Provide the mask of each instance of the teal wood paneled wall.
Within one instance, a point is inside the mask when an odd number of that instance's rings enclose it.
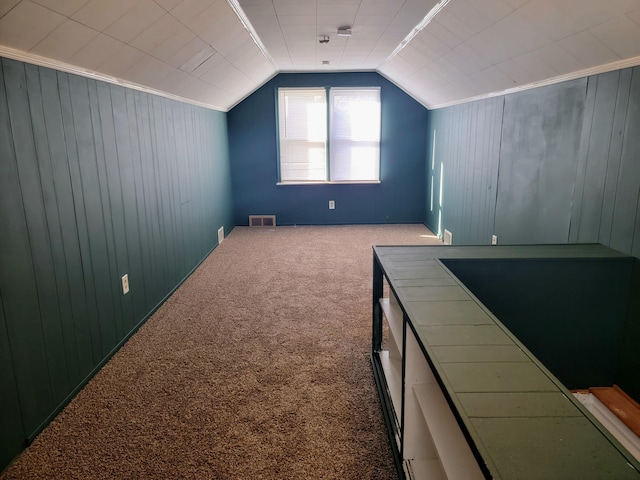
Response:
[[[0,85],[0,393],[0,469],[6,465],[51,418],[158,305],[166,298],[217,244],[217,229],[223,225],[228,233],[233,226],[226,114],[193,106],[109,84],[1,58]],[[128,273],[132,292],[121,295],[120,277]]]
[[[600,242],[617,250],[640,257],[640,70],[639,66],[523,92],[436,110],[429,112],[429,145],[427,161],[427,189],[434,187],[427,195],[426,225],[435,231],[446,228],[453,233],[453,244],[489,244],[493,233],[498,235],[499,243],[547,243]],[[444,175],[440,183],[440,164]]]
[[[632,285],[632,271],[637,259],[630,257],[617,258],[515,259],[445,260],[445,264],[550,371],[569,389],[579,389],[617,384],[629,394],[636,395],[640,390],[640,376],[628,374],[627,361],[632,359],[636,365],[640,357],[637,353],[638,327],[627,325],[629,300],[640,296],[638,285]],[[634,351],[625,347],[626,339],[633,339]]]
[[[622,347],[619,353],[619,360],[620,368],[618,381],[627,386],[624,390],[637,401],[640,401],[640,377],[638,373],[640,370],[640,355],[638,352],[638,345],[640,341],[640,260],[636,258],[634,261],[630,284],[630,293],[627,312],[625,320],[624,333],[622,341]]]
[[[472,102],[445,109],[429,111],[429,142],[427,171],[428,187],[426,213],[427,211],[427,224],[433,232],[441,234],[445,228],[454,233],[456,242],[463,238],[490,238],[492,233],[495,213],[500,143],[504,102],[503,98],[495,98],[480,102]]]

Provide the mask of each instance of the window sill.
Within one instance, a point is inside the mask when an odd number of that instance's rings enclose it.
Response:
[[[288,186],[293,185],[297,186],[304,185],[343,185],[366,184],[371,184],[373,185],[382,183],[380,180],[372,180],[370,181],[362,180],[360,181],[297,181],[277,182],[276,185],[279,186]]]

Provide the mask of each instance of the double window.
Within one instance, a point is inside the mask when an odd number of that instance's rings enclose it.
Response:
[[[379,87],[355,88],[278,88],[279,163],[280,183],[362,183],[379,182],[381,113]]]

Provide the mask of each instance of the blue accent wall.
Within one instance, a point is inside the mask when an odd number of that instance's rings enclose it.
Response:
[[[226,114],[69,74],[0,58],[0,471],[27,444],[217,244],[217,229],[223,225],[228,233],[233,227]],[[130,294],[122,296],[120,277],[129,274]]]
[[[424,132],[427,128],[427,110],[397,87],[376,73],[318,73],[312,74],[279,74],[234,108],[228,113],[229,137],[234,203],[234,220],[236,225],[248,225],[248,215],[275,214],[279,225],[310,224],[424,223],[425,187],[424,189],[426,144]],[[381,86],[382,119],[380,184],[322,185],[277,185],[278,173],[276,108],[278,87],[307,87],[312,86]],[[329,199],[336,202],[335,210],[328,210]]]
[[[453,244],[490,244],[492,234],[497,235],[499,244],[597,242],[640,258],[640,66],[611,72],[513,94],[430,111],[429,116],[427,167],[426,225],[434,231],[447,229],[453,233]]]

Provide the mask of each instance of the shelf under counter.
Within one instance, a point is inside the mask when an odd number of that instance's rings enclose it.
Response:
[[[439,259],[448,258],[619,258],[623,255],[600,246],[513,247],[374,247],[374,263],[397,296],[399,305],[406,312],[407,332],[414,334],[427,364],[437,379],[436,386],[416,386],[418,402],[425,405],[425,388],[432,393],[437,388],[460,434],[486,478],[516,479],[559,478],[640,478],[638,463],[572,399],[563,385],[465,286]],[[429,478],[418,473],[423,466],[427,471],[438,471],[439,467],[430,459],[402,458],[404,470],[410,470],[412,478]],[[438,417],[429,418],[430,413],[424,413],[431,434],[442,439],[444,434],[438,431]],[[443,478],[459,478],[450,469]],[[437,463],[447,463],[445,452]],[[416,420],[404,417],[405,424]]]

